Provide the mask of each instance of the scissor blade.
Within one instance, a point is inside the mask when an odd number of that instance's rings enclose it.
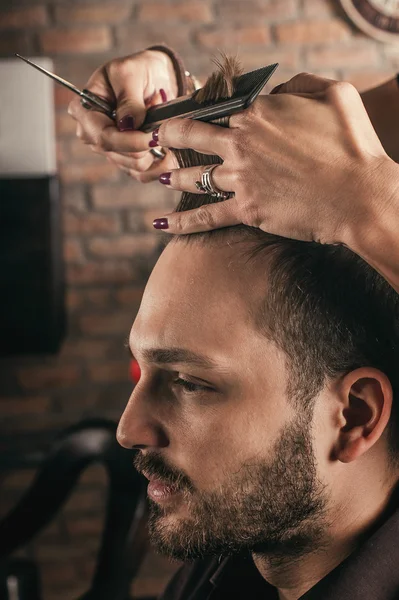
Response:
[[[16,53],[15,56],[16,56],[24,61],[41,72],[53,79],[57,82],[66,87],[76,94],[81,95],[82,92],[75,86],[69,82],[44,68],[27,59]]]

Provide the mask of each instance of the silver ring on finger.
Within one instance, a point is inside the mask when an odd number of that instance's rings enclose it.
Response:
[[[166,153],[163,148],[157,149],[159,148],[151,148],[150,151],[151,153],[155,158],[162,159],[166,156]]]
[[[201,175],[201,181],[195,182],[197,189],[201,191],[206,193],[211,196],[221,200],[226,199],[230,197],[230,192],[226,192],[217,188],[213,181],[212,174],[213,170],[220,164],[216,163],[218,164],[209,165],[205,167]]]

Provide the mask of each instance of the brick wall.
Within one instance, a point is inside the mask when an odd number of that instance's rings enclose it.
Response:
[[[65,111],[71,95],[58,86],[55,91],[57,122],[59,172],[61,180],[65,238],[64,253],[67,266],[69,335],[58,356],[2,361],[0,365],[0,416],[2,429],[21,437],[26,432],[60,429],[86,416],[106,416],[117,420],[131,392],[123,343],[137,310],[145,282],[159,252],[158,240],[151,227],[152,220],[174,206],[177,197],[158,184],[143,186],[131,181],[102,159],[94,155],[74,137],[75,125]],[[202,77],[209,72],[209,59],[216,49],[237,50],[245,68],[252,69],[277,60],[281,66],[271,82],[274,86],[302,69],[349,80],[361,89],[384,80],[399,66],[399,49],[383,45],[366,37],[349,24],[336,0],[113,0],[104,3],[97,0],[10,0],[8,9],[3,0],[0,10],[0,56],[11,56],[15,51],[27,56],[47,55],[54,59],[56,72],[82,87],[95,68],[108,59],[163,41],[173,46],[185,57],[188,68]],[[41,562],[46,600],[77,597],[84,589],[90,573],[101,524],[103,505],[104,474],[94,467],[84,475],[78,488],[58,519],[25,552]],[[12,506],[31,480],[33,472],[10,473],[2,482],[0,505],[2,513]],[[140,592],[152,593],[161,587],[171,568],[163,561],[152,556],[142,572]]]

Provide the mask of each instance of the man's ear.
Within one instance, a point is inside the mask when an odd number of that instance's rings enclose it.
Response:
[[[339,394],[341,402],[341,408],[340,421],[341,425],[334,453],[336,458],[342,462],[347,463],[357,459],[373,446],[385,431],[390,417],[393,398],[392,386],[387,376],[379,370],[371,367],[363,367],[346,374],[339,383]]]

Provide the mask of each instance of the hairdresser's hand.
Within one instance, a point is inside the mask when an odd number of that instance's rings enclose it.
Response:
[[[158,177],[165,169],[175,165],[170,155],[161,161],[156,159],[149,151],[150,134],[137,131],[143,122],[147,108],[177,97],[177,83],[172,61],[166,53],[154,50],[146,50],[129,56],[112,60],[95,71],[85,86],[89,90],[99,95],[117,107],[117,117],[116,124],[102,113],[85,109],[81,106],[80,98],[76,98],[70,103],[68,112],[77,122],[76,135],[96,153],[103,154],[106,158],[135,179],[142,181],[149,181]]]
[[[341,83],[301,73],[270,95],[259,97],[252,107],[241,113],[231,117],[229,129],[196,121],[176,119],[162,125],[157,135],[161,146],[180,148],[192,148],[203,153],[219,155],[225,162],[212,172],[214,184],[222,191],[234,191],[235,197],[220,203],[204,206],[195,210],[161,216],[153,225],[173,233],[191,233],[243,223],[260,228],[268,232],[300,240],[333,243],[343,242],[343,233],[348,223],[363,219],[372,212],[371,203],[388,175],[391,161],[386,154],[370,122],[358,92],[349,83]],[[174,170],[160,179],[172,188],[198,193],[194,182],[200,179],[202,167]]]

